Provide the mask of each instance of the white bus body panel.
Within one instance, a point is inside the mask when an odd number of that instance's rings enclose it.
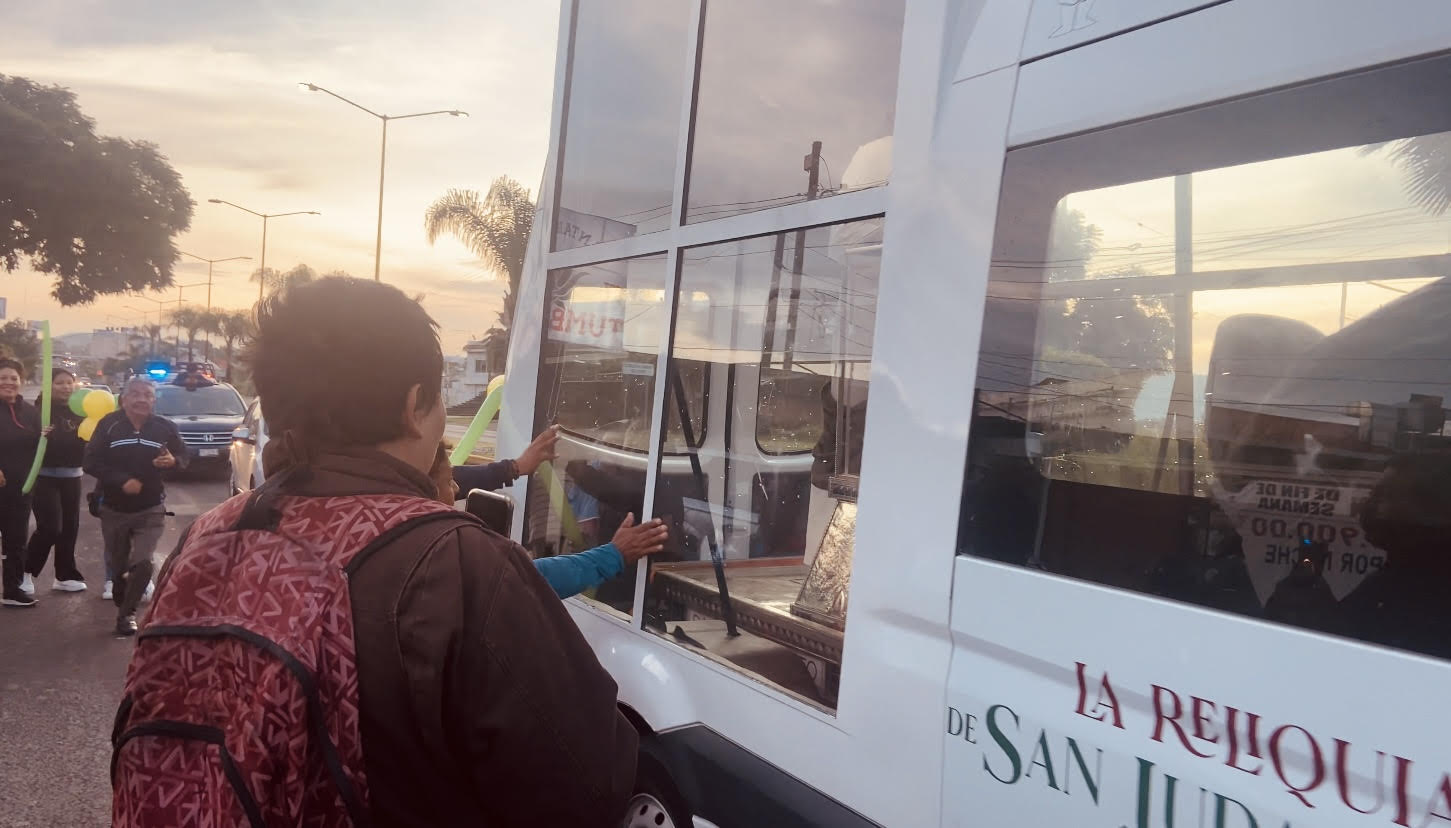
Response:
[[[950,683],[944,814],[947,825],[1133,826],[1165,827],[1166,775],[1176,777],[1175,826],[1415,826],[1443,824],[1451,818],[1451,807],[1440,787],[1451,764],[1451,745],[1446,738],[1444,690],[1450,669],[1444,662],[997,564],[960,557],[955,581],[953,625],[957,643]],[[1186,740],[1165,720],[1156,739],[1155,699],[1167,717],[1179,709]],[[1140,821],[1141,773],[1151,763],[1148,822]],[[1103,684],[1107,675],[1123,728],[1118,728]],[[1339,739],[1344,742],[1347,789],[1340,788]],[[1085,689],[1081,700],[1076,665],[1084,664]],[[1227,725],[1233,708],[1236,736],[1232,746]],[[1408,822],[1398,822],[1403,791]],[[1203,716],[1198,734],[1192,717],[1196,710]],[[1250,715],[1257,731],[1251,748]]]
[[[1226,1],[1221,0],[1123,0],[1034,0],[1028,29],[1022,45],[1021,60],[1028,61],[1043,55],[1071,49],[1085,43],[1117,35],[1122,32]]]
[[[1354,0],[1235,0],[1022,66],[1009,144],[1016,146],[1404,59],[1447,48],[1451,25],[1451,6],[1443,0],[1392,0],[1383,3]]]
[[[838,710],[827,713],[577,599],[567,603],[571,613],[620,687],[620,699],[658,732],[701,723],[868,818],[889,826],[1164,826],[1165,773],[1179,778],[1177,826],[1393,825],[1397,807],[1390,782],[1403,768],[1410,825],[1423,825],[1451,758],[1441,697],[1451,669],[1441,662],[954,555],[984,301],[1005,148],[1446,48],[1451,41],[1449,0],[1233,0],[1221,3],[1097,1],[1098,28],[1049,39],[1057,0],[907,0],[901,65],[872,376],[872,420],[864,445],[860,510]],[[510,399],[499,435],[501,457],[522,449],[532,422],[546,269],[645,252],[658,242],[644,237],[547,255],[555,165],[551,151],[510,351]],[[1218,723],[1220,743],[1190,740],[1208,759],[1188,753],[1172,730],[1153,737],[1155,684],[1189,706],[1199,697],[1206,727]],[[747,234],[777,228],[782,218],[880,203],[877,190],[723,219]],[[1377,751],[1382,751],[1388,798],[1368,817],[1339,803],[1334,772],[1336,738],[1348,743],[1354,803],[1371,808]],[[1229,708],[1259,717],[1261,759],[1229,767],[1223,722]],[[1152,762],[1153,818],[1137,823],[1140,762]],[[1314,772],[1311,737],[1329,775],[1301,801],[1285,791]],[[1125,727],[1115,728],[1104,706],[1092,711],[1107,672]],[[1077,662],[1085,665],[1088,710],[1105,722],[1078,715]],[[1054,775],[1032,763],[1041,732]],[[1290,725],[1281,736],[1278,766],[1267,755],[1274,729]],[[553,137],[557,142],[564,59],[561,55]],[[1016,751],[1021,773],[1013,778],[1011,754],[991,728]],[[1124,34],[1049,54],[1124,29]],[[703,225],[681,229],[685,244]]]

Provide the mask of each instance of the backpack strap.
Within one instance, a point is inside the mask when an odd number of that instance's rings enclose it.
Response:
[[[312,476],[312,468],[306,465],[293,465],[268,478],[250,493],[236,522],[232,527],[233,531],[249,530],[276,531],[282,516],[277,500],[290,489],[307,482]]]
[[[281,510],[277,503],[283,481],[279,476],[267,480],[260,486],[251,491],[236,522],[231,526],[231,531],[257,530],[275,532],[281,520]]]

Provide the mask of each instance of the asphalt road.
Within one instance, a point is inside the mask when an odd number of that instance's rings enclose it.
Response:
[[[115,610],[111,602],[98,600],[104,577],[98,521],[83,513],[77,558],[90,589],[83,593],[52,593],[49,566],[37,583],[38,607],[26,609],[0,608],[0,828],[19,826],[105,826],[110,824],[109,741],[111,727],[132,647],[131,640],[114,636]],[[194,518],[226,498],[229,487],[220,473],[189,472],[168,484],[167,508],[175,512],[158,547],[158,557],[170,552],[183,528]]]

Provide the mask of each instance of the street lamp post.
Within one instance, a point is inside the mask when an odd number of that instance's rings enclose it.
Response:
[[[208,276],[206,284],[208,289],[206,307],[208,312],[211,312],[213,277],[213,268],[214,264],[224,262],[245,260],[250,262],[251,256],[237,256],[225,258],[213,259],[209,259],[189,253],[181,250],[181,254],[206,263],[208,264]]]
[[[157,300],[137,293],[134,297],[141,300],[151,302],[157,305],[156,311],[158,322],[158,327],[162,326],[163,322],[162,309],[167,305],[172,303],[172,300]],[[176,349],[179,353],[179,334],[178,332]],[[153,339],[153,351],[156,350],[155,346],[155,342]]]
[[[263,222],[262,242],[259,266],[259,304],[264,297],[265,281],[265,258],[268,220],[271,218],[300,215],[322,215],[317,211],[298,211],[269,214],[258,212],[226,200],[210,198],[208,203],[227,205],[261,218]]]
[[[177,284],[178,296],[175,301],[177,313],[182,309],[184,303],[183,296],[183,290],[187,288],[209,286],[209,282],[198,282],[189,284]],[[176,344],[178,360],[180,353],[180,325],[175,316],[174,321],[176,324]],[[189,342],[188,358],[189,362],[193,356]],[[172,303],[168,300],[167,304]]]
[[[306,91],[322,92],[374,117],[382,121],[382,141],[381,145],[377,228],[375,240],[375,281],[380,281],[381,245],[386,157],[387,128],[390,121],[438,115],[448,115],[456,117],[468,117],[468,113],[461,110],[440,110],[393,116],[376,112],[330,90],[308,82],[303,82],[298,85]]]
[[[122,307],[142,314],[143,324],[149,326],[149,322],[148,318],[151,313],[158,313],[158,326],[160,310],[152,311],[143,310],[134,306],[126,305]],[[147,332],[149,341],[151,346],[151,352],[150,356],[155,357],[157,348],[156,345],[156,338],[152,335],[152,331],[148,328]],[[138,296],[135,298],[145,299],[148,301],[155,301],[143,296]]]
[[[207,259],[181,250],[182,255],[208,263],[207,294],[207,301],[206,310],[210,316],[212,304],[213,268],[214,263],[243,260],[251,261],[251,256],[238,256],[216,259]],[[210,338],[206,340],[205,360],[210,363]]]

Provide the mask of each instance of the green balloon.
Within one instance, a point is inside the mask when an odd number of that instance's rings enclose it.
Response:
[[[92,392],[88,389],[75,389],[68,401],[68,406],[73,413],[83,418],[87,416],[83,406],[85,396]]]

